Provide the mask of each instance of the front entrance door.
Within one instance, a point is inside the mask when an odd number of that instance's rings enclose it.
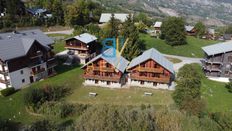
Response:
[[[34,81],[34,80],[33,76],[30,76],[30,83],[33,83]]]

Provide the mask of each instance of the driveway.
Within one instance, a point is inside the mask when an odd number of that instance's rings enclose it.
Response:
[[[73,33],[74,29],[70,29],[70,30],[57,31],[45,32],[43,33],[48,34],[64,34],[69,35]]]
[[[163,54],[164,56],[172,58],[176,58],[182,60],[182,61],[183,62],[174,64],[174,68],[175,72],[179,72],[177,71],[186,64],[198,63],[201,64],[201,60],[203,60],[203,58],[194,58],[184,57],[180,56],[172,55]]]

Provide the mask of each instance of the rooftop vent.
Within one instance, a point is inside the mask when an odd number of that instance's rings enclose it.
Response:
[[[10,36],[7,36],[9,39],[13,37],[9,35]]]

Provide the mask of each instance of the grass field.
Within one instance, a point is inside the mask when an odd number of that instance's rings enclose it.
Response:
[[[227,89],[225,87],[225,83],[222,83],[210,80],[205,77],[203,77],[202,80],[201,90],[202,96],[205,100],[207,103],[207,107],[209,111],[213,112],[228,111],[232,111],[232,101],[231,103],[232,97],[232,93],[229,93]],[[197,64],[195,64],[195,65],[199,71],[200,72],[202,73],[201,66]]]
[[[77,65],[70,67],[65,66],[61,66],[56,70],[59,74],[43,81],[38,82],[33,84],[29,87],[22,90],[10,96],[5,98],[0,96],[0,118],[10,119],[24,123],[30,123],[42,117],[31,114],[27,112],[23,100],[24,100],[23,93],[30,88],[34,88],[41,87],[45,85],[52,85],[67,86],[73,88],[73,93],[64,100],[75,103],[96,104],[104,104],[127,105],[133,105],[135,106],[143,104],[158,105],[156,106],[163,105],[169,105],[173,103],[171,96],[171,92],[167,91],[148,89],[137,88],[129,89],[118,89],[120,90],[95,87],[90,87],[86,88],[82,87],[83,78],[81,77],[82,71]],[[100,95],[94,98],[90,98],[88,95],[89,92],[96,92]],[[148,92],[152,92],[154,96],[150,96],[144,97],[143,95],[145,91]]]
[[[216,43],[217,43],[217,41],[213,41],[198,39],[197,38],[188,36],[187,39],[187,43],[189,44],[185,45],[177,46],[173,47],[165,43],[166,42],[160,39],[157,39],[146,34],[140,34],[140,39],[144,41],[147,49],[152,48],[152,47],[157,49],[158,50],[162,53],[173,55],[176,55],[190,57],[198,57],[200,58],[204,56],[203,52],[201,48],[201,47]]]
[[[171,91],[162,90],[158,90],[143,88],[117,89],[112,89],[96,87],[83,87],[82,84],[83,80],[81,76],[83,72],[78,65],[75,65],[70,67],[64,66],[59,66],[57,69],[58,75],[42,81],[33,84],[29,87],[18,92],[8,97],[0,97],[0,118],[10,119],[15,121],[19,121],[23,123],[30,123],[38,119],[43,119],[43,117],[32,114],[27,112],[23,101],[24,99],[23,94],[30,88],[34,88],[41,87],[45,85],[52,85],[67,86],[72,88],[73,90],[71,95],[68,96],[63,100],[74,103],[91,104],[103,104],[126,105],[139,106],[142,104],[147,104],[157,106],[169,106],[173,105],[173,101],[171,97]],[[202,96],[206,101],[208,110],[213,112],[226,111],[232,110],[232,94],[228,92],[223,83],[216,82],[203,78],[202,81]],[[98,94],[97,97],[89,97],[88,94],[90,92],[95,92]],[[143,96],[144,92],[151,92],[154,94],[151,96]],[[199,71],[201,71],[200,65],[195,65],[199,67]]]

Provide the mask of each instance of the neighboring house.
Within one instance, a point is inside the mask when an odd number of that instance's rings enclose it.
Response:
[[[174,80],[174,71],[173,64],[169,61],[159,52],[156,49],[152,48],[143,53],[143,54],[133,59],[129,65],[127,69],[128,73],[129,71],[129,76],[128,85],[132,86],[147,87],[158,89],[169,89],[173,80]]]
[[[99,23],[105,23],[109,22],[112,16],[112,13],[102,13],[100,18]],[[121,22],[125,22],[129,16],[129,14],[121,13],[113,13],[116,20],[117,19],[121,21]]]
[[[191,26],[187,25],[186,27],[185,25],[185,30],[187,34],[188,35],[192,36],[196,35],[196,30],[194,26]]]
[[[208,28],[206,36],[206,39],[211,40],[215,40],[216,39],[215,34],[215,30],[210,28]]]
[[[94,36],[90,34],[86,33],[70,38],[66,39],[66,41],[65,48],[69,50],[69,51],[73,51],[75,54],[79,59],[81,64],[85,64],[90,60],[96,56],[99,52],[100,45],[101,44],[97,43],[97,38]]]
[[[126,84],[126,76],[124,73],[129,62],[124,58],[123,57],[118,55],[115,50],[114,48],[110,48],[90,61],[81,68],[84,70],[84,74],[83,76],[85,80],[84,85],[98,86],[105,87],[116,88],[120,88],[124,85]],[[115,52],[116,54],[116,56],[112,56]]]
[[[232,40],[232,34],[224,34],[223,36],[224,40]]]
[[[202,48],[205,53],[205,57],[203,63],[203,68],[206,75],[206,76],[213,77],[225,77],[232,78],[232,41],[228,41],[228,42],[221,43],[208,46]]]
[[[54,74],[55,73],[54,68],[57,64],[54,58],[54,54],[52,51],[52,45],[54,41],[39,30],[28,30],[26,31],[22,31],[18,32],[14,31],[13,33],[0,33],[0,89],[4,89],[8,87],[13,87],[16,89],[20,89],[20,88],[36,81],[38,81]]]
[[[26,9],[26,11],[30,14],[34,16],[41,16],[45,18],[51,18],[52,17],[52,13],[47,10],[48,9],[36,8],[32,8],[30,9]]]
[[[157,36],[161,34],[161,30],[162,22],[156,22],[154,26],[155,30],[155,33]]]

